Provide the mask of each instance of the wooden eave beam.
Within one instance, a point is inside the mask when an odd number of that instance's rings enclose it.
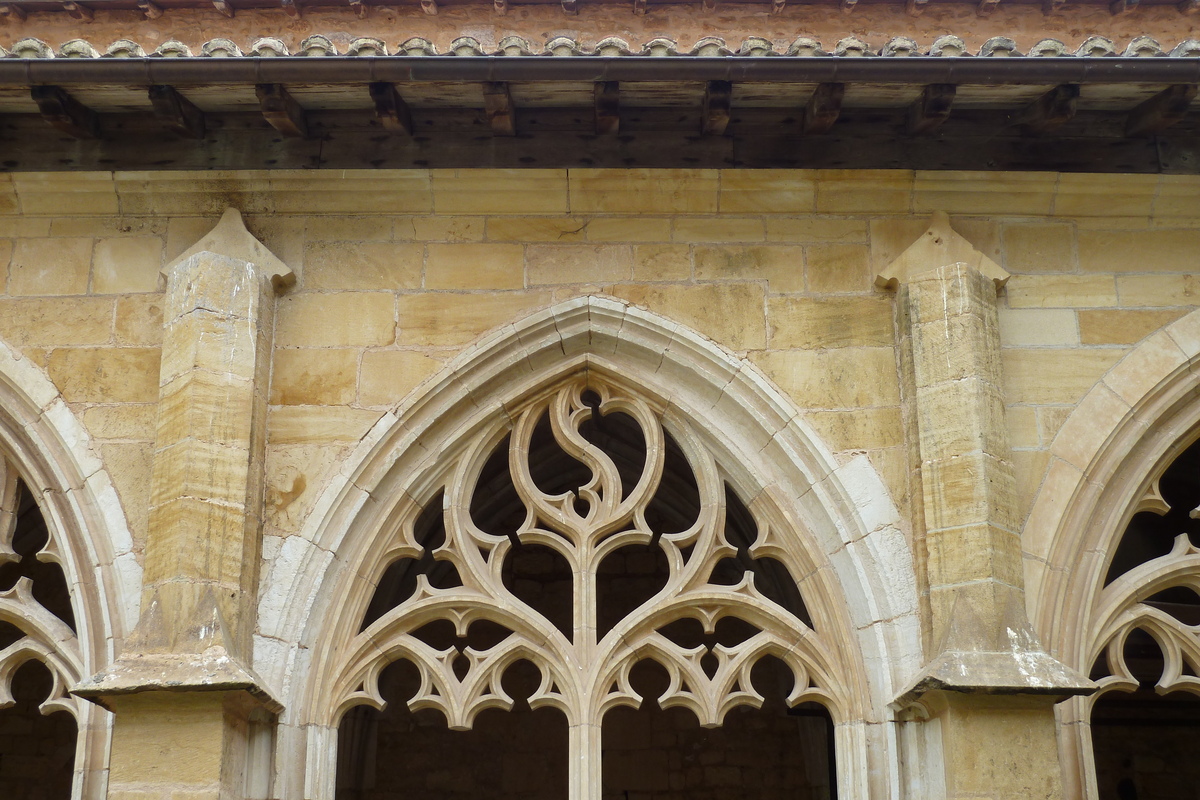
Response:
[[[393,84],[386,82],[374,82],[369,84],[369,92],[375,107],[376,116],[386,130],[412,135],[413,127],[410,109],[398,92]]]
[[[782,13],[786,7],[786,0],[772,0],[772,6],[771,13],[777,15]]]
[[[33,86],[30,90],[32,99],[37,105],[44,120],[56,129],[78,139],[100,139],[99,118],[95,111],[85,106],[58,86]]]
[[[1151,135],[1162,131],[1182,121],[1188,112],[1193,100],[1197,96],[1198,87],[1193,84],[1181,84],[1170,86],[1141,103],[1129,113],[1125,133],[1128,137]]]
[[[293,138],[306,138],[308,134],[307,124],[303,110],[282,84],[257,84],[256,93],[264,119],[282,135]]]
[[[644,16],[647,12],[647,0],[633,0],[633,13],[638,16]]]
[[[79,21],[90,22],[94,20],[94,13],[92,9],[71,0],[64,0],[63,7],[72,19]]]
[[[614,135],[619,132],[620,122],[619,82],[614,81],[595,82],[594,89],[595,119],[595,132],[599,135]]]
[[[138,0],[138,6],[147,20],[152,20],[160,18],[164,13],[162,8],[150,0]]]
[[[574,15],[578,14],[578,4],[577,0],[561,0],[561,5],[564,12],[569,15]]]
[[[809,100],[802,116],[801,130],[804,134],[823,134],[828,132],[836,122],[840,114],[845,91],[845,83],[822,83],[817,86]]]
[[[702,114],[702,131],[705,135],[720,136],[724,134],[730,120],[731,110],[732,82],[727,81],[707,81],[704,96]]]
[[[362,19],[366,18],[368,13],[368,9],[363,0],[348,0],[350,6],[354,12],[357,18]]]
[[[283,11],[290,17],[296,19],[301,17],[300,7],[296,4],[295,0],[280,0],[280,4]]]
[[[1113,0],[1109,6],[1110,13],[1115,16],[1126,14],[1131,12],[1137,9],[1139,5],[1139,0]]]
[[[508,82],[484,82],[483,89],[486,115],[494,136],[512,136],[516,135],[515,120],[515,108],[513,103]]]
[[[988,16],[996,11],[1000,4],[1001,0],[979,0],[977,7],[977,14],[980,16]]]
[[[839,8],[844,15],[853,12],[858,0],[839,0]]]
[[[235,14],[235,11],[229,0],[212,0],[213,6],[223,15],[229,18],[233,18]]]
[[[934,132],[949,118],[956,93],[956,84],[930,84],[925,87],[921,95],[908,110],[907,129],[910,135],[920,135]]]
[[[420,0],[420,4],[423,12],[427,15],[432,16],[438,15],[439,9],[436,0]]]
[[[154,85],[149,88],[149,98],[152,104],[155,116],[170,130],[184,138],[201,139],[205,136],[206,124],[204,113],[173,87],[168,85]]]
[[[21,7],[14,3],[0,3],[0,17],[10,20],[23,21],[27,20],[27,12]]]
[[[1192,15],[1200,11],[1200,0],[1182,0],[1177,6],[1180,13],[1186,15]]]
[[[1050,132],[1069,121],[1076,113],[1080,89],[1078,84],[1062,84],[1054,88],[1014,115],[1011,122],[1021,126],[1025,135],[1038,135]]]
[[[905,9],[906,13],[910,16],[918,16],[922,14],[928,4],[928,0],[906,0]]]
[[[509,8],[509,4],[508,0],[493,0],[494,8],[495,13],[499,15],[507,15]]]

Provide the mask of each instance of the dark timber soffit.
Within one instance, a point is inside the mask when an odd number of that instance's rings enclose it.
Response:
[[[511,167],[723,167],[1105,172],[1200,174],[1200,122],[1191,107],[1200,83],[1200,57],[815,56],[481,55],[365,56],[0,58],[0,171],[184,169]],[[1200,43],[1188,43],[1189,56],[1200,52]]]
[[[997,58],[914,56],[899,58],[780,57],[725,57],[583,56],[574,58],[485,56],[366,56],[205,58],[201,57],[82,59],[70,58],[0,59],[0,86],[41,85],[172,85],[409,82],[483,82],[714,81],[765,83],[823,83],[1025,85],[1059,84],[1200,83],[1200,58],[1082,57],[1036,58]]]

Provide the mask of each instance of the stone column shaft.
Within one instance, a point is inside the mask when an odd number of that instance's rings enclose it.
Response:
[[[214,230],[167,268],[160,388],[145,561],[141,618],[116,663],[74,689],[115,711],[109,800],[174,800],[244,800],[248,754],[254,709],[279,710],[250,666],[261,543],[265,425],[275,290],[292,272],[245,230],[238,212],[230,208]]]
[[[928,664],[893,705],[903,714],[916,707],[916,718],[940,727],[941,765],[947,798],[1056,798],[1062,795],[1053,705],[1068,695],[1090,691],[1095,686],[1045,653],[1026,617],[1016,489],[1005,420],[996,293],[1008,274],[952,230],[945,214],[935,214],[929,230],[876,279],[879,285],[897,289],[897,310],[911,401],[921,493],[915,523],[928,599]]]

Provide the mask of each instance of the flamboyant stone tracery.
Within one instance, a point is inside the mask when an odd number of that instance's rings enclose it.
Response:
[[[816,701],[836,716],[842,706],[835,653],[808,624],[787,537],[749,509],[688,421],[595,374],[582,373],[529,399],[474,433],[469,445],[450,461],[431,496],[404,509],[393,547],[381,557],[373,579],[378,583],[359,632],[346,649],[333,700],[341,711],[407,700],[410,711],[437,710],[452,730],[470,730],[483,711],[515,708],[508,675],[520,662],[530,662],[538,673],[527,699],[529,709],[556,709],[569,727],[572,798],[595,796],[601,791],[601,731],[606,713],[618,707],[687,709],[707,728],[720,726],[736,706],[762,707],[765,692],[752,675],[763,662],[783,664],[787,708]],[[420,675],[415,695],[385,698],[380,676],[395,661],[410,661]],[[666,671],[665,685],[650,693],[634,675],[649,661]],[[344,725],[341,747],[353,746]]]

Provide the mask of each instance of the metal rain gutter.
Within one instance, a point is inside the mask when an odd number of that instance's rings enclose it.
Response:
[[[1200,58],[1159,57],[826,57],[572,56],[377,56],[286,57],[193,57],[0,59],[0,86],[163,85],[259,84],[263,83],[302,84],[521,81],[534,82],[665,81],[723,81],[757,83],[826,83],[1028,85],[1145,83],[1150,84],[1200,84]]]

